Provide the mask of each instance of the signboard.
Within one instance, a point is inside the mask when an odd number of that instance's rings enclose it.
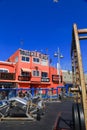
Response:
[[[59,75],[52,75],[52,82],[59,82]]]
[[[42,54],[36,51],[32,51],[24,50],[20,50],[20,54],[26,56],[33,56],[38,57],[42,59],[48,60],[48,56],[46,54]]]
[[[56,82],[59,83],[59,75],[52,75],[52,82]],[[62,83],[62,76],[60,74],[60,83]]]
[[[21,55],[30,56],[30,51],[24,50],[20,50],[20,53]]]

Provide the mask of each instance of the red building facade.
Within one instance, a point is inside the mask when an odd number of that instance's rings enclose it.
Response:
[[[0,88],[2,87],[9,88],[7,87],[12,88],[16,87],[19,88],[33,88],[31,87],[38,88],[55,88],[59,86],[63,86],[62,75],[62,71],[60,71],[60,79],[59,81],[59,76],[57,74],[57,69],[49,65],[49,62],[48,55],[40,53],[40,52],[24,50],[22,49],[18,49],[14,54],[10,56],[6,62],[4,62],[0,61]]]

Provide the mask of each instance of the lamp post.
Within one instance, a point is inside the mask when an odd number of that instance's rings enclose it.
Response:
[[[57,57],[57,73],[59,76],[59,84],[60,82],[60,59],[64,57],[63,56],[60,52],[59,47],[57,51],[57,52],[54,53],[54,57]]]

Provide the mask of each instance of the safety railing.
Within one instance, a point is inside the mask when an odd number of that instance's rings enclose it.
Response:
[[[52,99],[58,99],[60,96],[60,89],[65,87],[61,86],[59,87],[53,88],[47,89],[49,88],[0,88],[0,101],[5,100],[5,99],[8,100],[10,98],[18,96],[22,98],[23,98],[27,95],[25,94],[29,94],[27,93],[31,94],[32,97],[36,96],[40,96],[41,98],[45,100]]]

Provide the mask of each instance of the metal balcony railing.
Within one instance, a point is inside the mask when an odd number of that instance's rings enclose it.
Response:
[[[30,76],[18,76],[18,80],[21,81],[30,81]]]
[[[46,77],[41,77],[41,82],[50,82],[50,78]]]
[[[9,73],[1,72],[0,75],[0,80],[15,80],[15,73]]]

